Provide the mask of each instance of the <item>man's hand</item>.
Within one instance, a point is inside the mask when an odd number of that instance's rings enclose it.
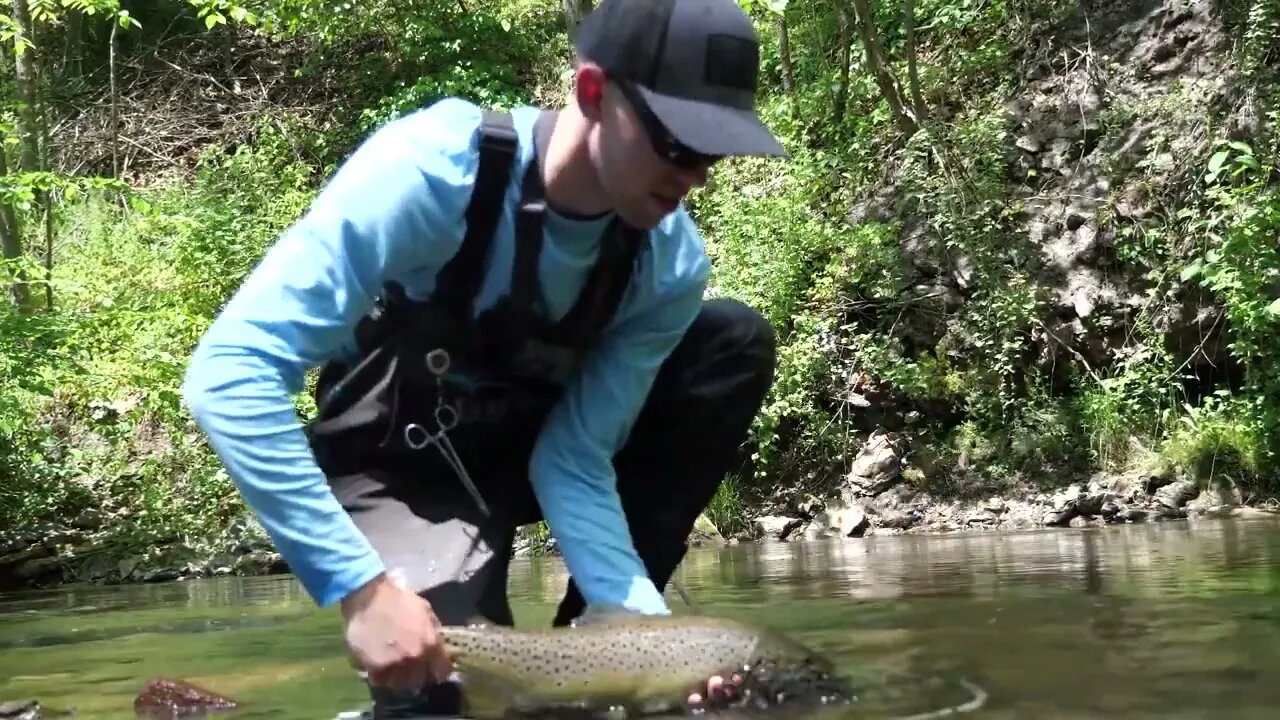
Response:
[[[437,631],[440,624],[429,603],[418,595],[401,587],[386,575],[380,575],[344,599],[340,605],[347,624],[345,635],[346,641],[358,664],[368,672],[370,685],[398,690],[418,690],[425,686],[445,682],[452,672],[452,664]]]

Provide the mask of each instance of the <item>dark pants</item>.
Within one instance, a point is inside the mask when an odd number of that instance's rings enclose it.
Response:
[[[637,550],[658,590],[662,591],[685,554],[687,539],[698,515],[704,510],[737,457],[772,380],[776,359],[775,335],[759,313],[734,300],[710,300],[662,368],[626,444],[614,458],[620,496]],[[507,597],[507,571],[516,527],[542,519],[527,476],[529,453],[537,434],[528,428],[513,434],[501,426],[478,437],[468,426],[450,432],[468,471],[489,504],[491,515],[486,519],[434,446],[424,448],[412,467],[371,467],[357,473],[331,474],[330,482],[335,494],[390,569],[397,569],[413,588],[427,598],[443,625],[457,625],[478,614],[500,624],[513,624]],[[396,698],[374,688],[375,717],[393,717],[387,708],[398,705],[417,713],[456,713],[452,687],[432,688],[429,703],[422,698]],[[571,578],[554,622],[564,626],[584,610],[582,597]]]

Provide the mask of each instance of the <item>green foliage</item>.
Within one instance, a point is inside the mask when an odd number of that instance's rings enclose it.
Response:
[[[1267,63],[1277,58],[1276,49],[1280,44],[1280,0],[1247,0],[1247,13],[1244,23],[1241,50],[1243,68],[1248,76],[1255,77],[1265,68]]]
[[[1197,480],[1226,475],[1238,481],[1246,481],[1246,486],[1274,495],[1277,479],[1275,469],[1276,444],[1275,435],[1280,425],[1280,414],[1276,396],[1252,392],[1236,396],[1228,392],[1219,392],[1207,398],[1198,407],[1188,407],[1175,428],[1171,429],[1164,448],[1164,456],[1187,469]]]
[[[179,387],[191,350],[208,324],[276,237],[303,213],[321,183],[350,148],[377,125],[448,95],[461,95],[497,108],[527,101],[557,82],[568,45],[558,32],[559,8],[545,3],[456,2],[439,0],[377,5],[303,1],[233,3],[222,0],[191,0],[175,19],[220,33],[233,22],[242,33],[262,32],[277,43],[301,39],[311,48],[299,76],[339,66],[351,96],[338,98],[334,117],[351,122],[313,122],[293,114],[260,117],[253,143],[201,148],[190,179],[131,190],[118,181],[48,172],[12,173],[0,179],[0,198],[20,213],[27,248],[41,247],[41,219],[34,204],[38,190],[55,196],[55,253],[52,279],[56,308],[24,312],[6,304],[0,308],[0,370],[13,379],[0,392],[0,527],[24,527],[39,519],[70,519],[90,508],[107,512],[112,552],[125,553],[161,542],[192,550],[208,547],[243,509],[237,493],[180,402]],[[109,0],[36,3],[37,45],[52,36],[70,10],[119,20],[144,38],[158,38],[169,23],[152,23],[173,7],[130,17]],[[34,279],[43,277],[42,260],[32,252],[12,264]],[[300,412],[311,409],[305,394],[296,399]]]
[[[989,479],[1053,474],[1072,463],[1121,464],[1140,448],[1154,448],[1186,466],[1272,482],[1280,427],[1280,385],[1267,370],[1280,361],[1280,197],[1275,170],[1274,111],[1259,137],[1230,136],[1203,153],[1201,134],[1228,135],[1203,119],[1213,88],[1178,84],[1135,102],[1109,97],[1102,130],[1113,138],[1144,122],[1155,126],[1136,156],[1117,154],[1107,177],[1137,176],[1160,210],[1142,222],[1129,222],[1103,207],[1097,225],[1115,230],[1114,271],[1140,278],[1146,300],[1102,366],[1036,357],[1050,342],[1052,308],[1024,222],[1025,178],[1013,167],[1006,101],[1022,87],[1028,50],[1079,5],[1061,0],[922,0],[915,4],[915,34],[924,113],[918,132],[903,132],[868,67],[850,6],[812,0],[744,1],[764,39],[761,112],[793,153],[789,160],[741,159],[724,163],[690,202],[715,262],[712,290],[760,308],[777,330],[781,365],[751,434],[756,476],[730,479],[708,511],[726,533],[740,527],[753,501],[776,485],[841,477],[867,431],[888,425],[912,434],[913,454],[938,486],[960,492],[949,471],[965,459]],[[30,5],[38,29],[27,38],[9,17],[0,15],[0,40],[39,51],[47,89],[106,83],[102,65],[75,75],[56,60],[70,11],[86,14],[86,53],[105,64],[107,33],[115,22],[121,63],[136,64],[173,28],[251,47],[271,46],[297,82],[333,88],[323,110],[268,113],[249,142],[202,147],[191,178],[140,189],[58,170],[0,177],[0,198],[18,211],[27,248],[43,247],[36,193],[50,190],[55,203],[54,310],[0,308],[0,372],[13,379],[0,393],[0,525],[21,525],[43,517],[71,518],[89,506],[112,512],[125,545],[173,540],[193,546],[240,512],[238,496],[180,405],[177,388],[193,343],[267,247],[302,212],[334,165],[372,128],[453,94],[493,107],[560,99],[569,55],[559,4],[537,0],[415,0],[405,3],[322,0],[195,0],[122,10],[117,0],[41,0]],[[1211,380],[1199,377],[1167,339],[1161,313],[1195,292],[1221,306],[1233,367]],[[1233,31],[1251,97],[1271,98],[1279,0],[1241,0]],[[887,65],[907,95],[906,24],[901,3],[870,3]],[[892,410],[864,409],[849,399],[868,386],[891,398]],[[42,279],[42,257],[30,249],[15,265]],[[790,42],[785,56],[778,38],[782,20]],[[1193,168],[1194,193],[1178,185]],[[783,90],[784,63],[795,82]]]
[[[507,67],[493,62],[477,69],[469,60],[450,65],[442,74],[424,76],[412,83],[403,83],[396,91],[380,100],[375,106],[364,109],[360,116],[360,129],[367,132],[375,127],[419,108],[427,106],[444,97],[464,95],[473,101],[488,107],[505,109],[529,102],[530,98]]]
[[[854,277],[877,277],[873,263],[884,254],[886,234],[861,231],[851,242],[844,219],[813,212],[813,208],[829,201],[836,158],[821,151],[797,150],[794,162],[782,167],[768,160],[744,159],[719,167],[714,184],[691,199],[691,207],[700,222],[714,265],[713,292],[737,298],[760,310],[780,334],[781,365],[766,410],[758,419],[754,432],[760,446],[757,455],[761,475],[777,471],[771,462],[781,446],[789,444],[797,427],[822,433],[821,409],[809,389],[820,379],[826,363],[816,345],[830,322],[813,311],[834,300],[846,271],[854,270]],[[817,443],[817,437],[808,437],[787,454],[793,461],[813,450],[802,442]]]
[[[1249,143],[1222,140],[1208,160],[1203,178],[1205,186],[1199,206],[1189,206],[1177,215],[1184,234],[1197,239],[1198,251],[1181,271],[1180,280],[1197,283],[1211,291],[1221,304],[1231,331],[1230,353],[1243,369],[1243,380],[1239,389],[1221,388],[1197,407],[1191,409],[1170,441],[1176,454],[1185,460],[1198,459],[1225,446],[1238,456],[1241,470],[1256,479],[1280,480],[1273,469],[1280,447],[1280,383],[1273,370],[1280,359],[1280,245],[1280,189],[1277,185],[1274,147],[1259,155]]]
[[[261,145],[227,154],[212,150],[201,159],[195,184],[132,194],[123,210],[112,195],[92,193],[65,207],[54,280],[62,311],[23,316],[6,306],[0,313],[4,341],[0,349],[0,366],[23,380],[0,391],[0,453],[9,482],[0,493],[0,526],[21,526],[50,513],[70,517],[91,506],[119,515],[121,542],[140,543],[218,528],[238,512],[238,498],[181,406],[178,389],[190,351],[214,314],[279,232],[300,215],[312,195],[310,170],[294,162],[282,144],[265,137]]]
[[[268,128],[263,130],[260,143],[252,147],[242,146],[229,155],[214,147],[204,153],[193,190],[163,195],[156,204],[139,205],[142,226],[173,245],[176,263],[183,268],[219,268],[217,276],[184,278],[178,296],[185,299],[193,316],[211,317],[258,261],[265,247],[302,214],[313,197],[314,169],[294,160],[284,140]]]
[[[743,163],[724,170],[697,205],[717,261],[716,290],[750,300],[775,322],[783,338],[778,379],[756,427],[757,483],[841,471],[870,423],[844,404],[848,376],[863,376],[934,418],[916,437],[942,454],[934,469],[960,456],[979,462],[985,475],[995,478],[1090,461],[1109,467],[1130,460],[1138,447],[1164,446],[1170,457],[1183,459],[1229,444],[1247,467],[1260,468],[1276,429],[1264,420],[1278,399],[1259,371],[1275,343],[1273,317],[1280,308],[1280,286],[1269,172],[1262,172],[1264,153],[1226,142],[1207,161],[1210,188],[1230,178],[1231,195],[1208,191],[1205,203],[1187,205],[1171,222],[1117,223],[1116,261],[1149,276],[1151,303],[1135,316],[1131,337],[1101,368],[1073,362],[1052,377],[1028,353],[1046,338],[1047,291],[1035,273],[1038,248],[1028,242],[1009,169],[1005,102],[1022,78],[1015,69],[1021,45],[1075,9],[1072,3],[968,3],[939,0],[915,5],[923,90],[934,118],[909,137],[900,138],[856,43],[844,112],[833,106],[841,70],[813,39],[838,37],[837,16],[816,4],[791,2],[786,8],[795,92],[780,92],[780,50],[773,32],[763,32],[772,90],[766,97],[766,115],[799,149],[792,161],[771,170]],[[1204,286],[1223,302],[1232,336],[1231,355],[1248,366],[1245,386],[1189,406],[1186,384],[1200,382],[1166,343],[1155,317],[1177,290],[1208,266]],[[1193,136],[1177,135],[1202,123],[1208,89],[1175,84],[1170,92],[1133,107],[1117,101],[1107,120],[1119,135],[1140,121],[1158,121],[1143,161],[1111,170],[1151,174],[1151,193],[1174,193],[1159,165],[1170,156],[1180,171],[1198,150]],[[912,288],[912,273],[899,256],[924,252],[928,261],[963,284],[958,304],[915,301],[937,287]],[[898,4],[873,4],[878,34],[893,71],[905,84],[905,27]],[[840,215],[861,187],[874,186],[893,177],[892,219],[850,223]],[[1209,232],[1221,237],[1177,279],[1189,238]],[[1268,11],[1254,3],[1247,34],[1255,48],[1269,31]],[[762,31],[773,18],[759,11]]]
[[[1103,377],[1094,378],[1082,375],[1077,378],[1079,388],[1077,401],[1082,423],[1089,433],[1090,449],[1097,461],[1105,468],[1122,468],[1133,459],[1133,441],[1151,443],[1163,435],[1176,418],[1184,399],[1177,383],[1179,379],[1172,355],[1166,351],[1153,334],[1148,334],[1147,341],[1118,352],[1114,364]]]

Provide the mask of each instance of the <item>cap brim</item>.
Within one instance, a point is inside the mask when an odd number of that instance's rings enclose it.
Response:
[[[722,156],[749,156],[790,157],[777,139],[754,111],[657,93],[641,85],[636,85],[649,107],[678,141],[703,154]]]

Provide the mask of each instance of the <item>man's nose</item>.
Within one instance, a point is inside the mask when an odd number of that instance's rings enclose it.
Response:
[[[692,167],[682,167],[678,168],[677,173],[682,185],[689,188],[697,187],[701,187],[706,184],[709,174],[710,168],[710,164],[700,163]]]

